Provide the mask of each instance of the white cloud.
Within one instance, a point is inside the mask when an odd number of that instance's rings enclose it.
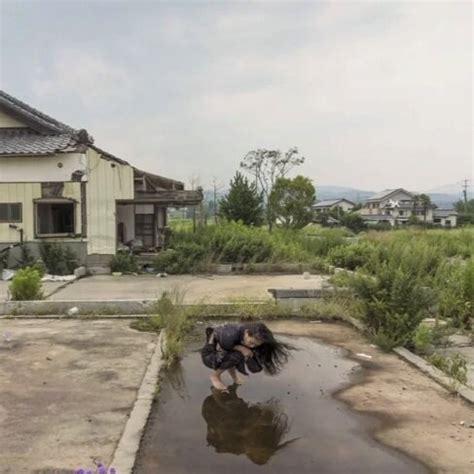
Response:
[[[60,95],[77,98],[85,107],[95,107],[99,104],[103,104],[116,99],[129,91],[132,79],[129,72],[122,69],[109,60],[96,53],[78,49],[65,47],[56,52],[52,59],[51,65],[39,69],[32,81],[32,88],[37,95]]]

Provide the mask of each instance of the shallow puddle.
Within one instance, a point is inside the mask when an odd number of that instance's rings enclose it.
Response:
[[[208,379],[209,371],[201,363],[197,345],[193,344],[182,362],[164,375],[159,396],[148,423],[135,468],[134,473],[194,474],[219,472],[228,473],[270,473],[274,474],[311,473],[325,474],[364,473],[408,474],[429,472],[423,465],[408,457],[375,441],[370,434],[377,421],[353,412],[343,404],[332,397],[331,393],[348,384],[351,378],[360,368],[356,362],[346,358],[340,350],[323,344],[312,338],[284,338],[297,348],[287,366],[278,376],[272,377],[261,374],[251,375],[243,386],[232,389],[229,395],[213,393]]]

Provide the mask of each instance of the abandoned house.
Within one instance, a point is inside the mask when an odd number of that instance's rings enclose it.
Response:
[[[185,190],[184,183],[137,169],[129,163],[97,147],[92,138],[85,130],[76,130],[44,114],[0,90],[0,249],[23,241],[36,256],[42,241],[53,241],[69,247],[77,254],[79,263],[86,264],[92,271],[107,267],[111,257],[121,248],[133,247],[137,251],[156,251],[163,247],[167,224],[167,207],[199,206],[202,200],[202,192]]]

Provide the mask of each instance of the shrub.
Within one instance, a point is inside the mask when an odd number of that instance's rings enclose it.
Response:
[[[46,273],[47,270],[45,265],[43,261],[40,259],[39,259],[35,261],[35,263],[30,267],[38,271],[41,277],[43,277]]]
[[[139,270],[137,265],[136,258],[132,255],[125,253],[118,253],[113,256],[110,263],[110,267],[112,272],[121,272],[125,273],[126,272],[133,273]]]
[[[65,275],[72,274],[77,266],[77,258],[75,253],[68,247],[64,247],[57,243],[43,242],[40,247],[40,251],[42,259],[49,273],[55,275]]]
[[[469,261],[464,263],[456,262],[447,262],[440,268],[436,276],[437,283],[439,290],[439,312],[442,317],[451,319],[454,326],[459,327],[471,328],[474,315],[474,258]]]
[[[189,242],[180,242],[175,245],[173,249],[164,250],[156,256],[153,263],[155,270],[165,272],[172,274],[191,273],[195,271],[200,262],[202,262],[206,256],[206,249],[197,243]]]
[[[374,276],[362,274],[358,272],[352,277],[347,278],[349,283],[361,300],[364,321],[374,337],[383,342],[383,348],[389,349],[398,345],[404,345],[411,340],[416,329],[426,313],[426,307],[428,306],[426,293],[420,285],[413,273],[405,272],[400,268],[394,267],[386,263],[382,265]]]
[[[423,355],[428,353],[431,351],[433,344],[433,335],[432,331],[428,326],[421,324],[416,330],[413,336],[412,340],[416,353]]]
[[[352,231],[358,233],[366,229],[367,225],[364,220],[360,215],[353,213],[347,213],[342,216],[341,221],[342,225],[343,225]]]
[[[178,262],[180,257],[178,252],[172,249],[160,251],[153,261],[153,266],[156,271],[163,272],[174,273],[178,273],[180,272],[175,270],[182,267],[179,265],[175,266]]]
[[[8,267],[8,263],[10,250],[8,249],[0,251],[0,271],[7,268]]]
[[[9,287],[11,294],[12,300],[20,301],[31,300],[39,300],[43,298],[42,290],[41,275],[37,270],[27,267],[26,268],[18,270],[13,279]]]
[[[328,256],[329,261],[334,265],[338,267],[354,270],[366,264],[374,251],[374,247],[367,242],[362,242],[349,245],[336,247],[330,250]]]
[[[436,367],[444,372],[449,376],[454,379],[458,382],[462,384],[467,384],[467,368],[466,359],[461,354],[457,353],[452,354],[448,356],[438,353],[434,353],[430,358],[430,362]]]
[[[17,259],[18,264],[18,268],[21,268],[32,267],[35,261],[30,248],[25,244],[23,244],[20,248],[20,257],[21,258]]]

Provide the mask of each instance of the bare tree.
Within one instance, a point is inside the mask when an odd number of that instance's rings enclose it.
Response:
[[[190,189],[194,191],[200,188],[200,176],[194,173],[188,178]],[[196,230],[196,206],[192,206],[192,210],[193,232],[197,231]],[[202,217],[202,211],[201,213],[201,219]],[[202,202],[201,205],[202,207]]]
[[[216,225],[217,223],[217,210],[218,206],[217,197],[217,193],[223,188],[223,184],[216,179],[216,177],[212,177],[213,195],[213,209],[214,221]]]
[[[304,163],[305,158],[299,155],[297,147],[293,147],[284,153],[279,150],[275,150],[259,149],[248,152],[240,164],[240,167],[254,176],[257,189],[263,193],[266,205],[268,223],[271,231],[273,223],[272,207],[268,205],[271,192],[275,183],[278,178],[285,178],[294,167],[299,166]]]

